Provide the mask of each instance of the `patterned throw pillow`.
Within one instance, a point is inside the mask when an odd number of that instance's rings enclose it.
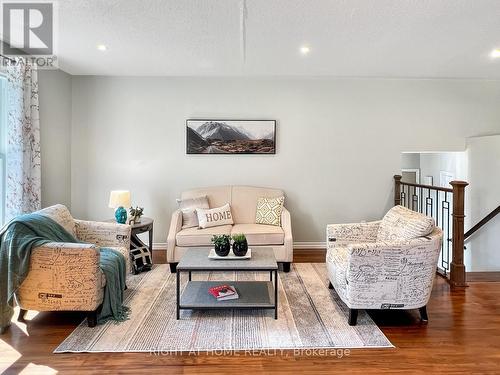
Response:
[[[258,198],[257,204],[256,219],[256,224],[265,224],[270,225],[281,226],[281,215],[285,198],[283,196],[276,198],[266,198],[264,197]]]
[[[199,208],[209,209],[209,205],[207,196],[203,196],[199,197],[193,198],[183,200],[177,199],[177,202],[182,213],[183,220],[182,229],[193,227],[198,227],[198,219],[196,211]]]
[[[137,274],[141,272],[151,270],[152,266],[151,254],[150,250],[146,247],[139,247],[141,248],[136,248],[130,251],[130,255],[132,263],[133,273]]]
[[[231,209],[229,203],[217,208],[209,209],[202,209],[200,208],[196,210],[198,218],[199,224],[199,228],[206,228],[230,224],[230,225],[234,224],[232,216]]]

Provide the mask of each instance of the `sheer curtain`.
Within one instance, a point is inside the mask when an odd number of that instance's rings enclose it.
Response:
[[[0,71],[5,78],[5,98],[6,102],[4,106],[7,115],[5,123],[3,146],[5,158],[5,222],[20,214],[36,211],[41,208],[41,170],[40,147],[40,135],[37,73],[36,68],[21,61],[2,66]]]

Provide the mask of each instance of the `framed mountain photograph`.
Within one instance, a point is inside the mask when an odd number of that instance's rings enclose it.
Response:
[[[276,120],[211,120],[189,119],[186,122],[186,150],[187,154],[276,154]]]

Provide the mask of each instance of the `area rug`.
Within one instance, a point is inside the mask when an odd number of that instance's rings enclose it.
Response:
[[[221,310],[201,311],[181,310],[181,319],[176,321],[176,278],[170,271],[168,265],[155,265],[151,271],[129,278],[125,304],[131,308],[130,320],[117,324],[110,322],[90,329],[85,320],[56,348],[55,353],[74,352],[188,352],[221,350],[302,349],[329,348],[389,348],[393,346],[365,311],[360,311],[357,325],[352,327],[347,324],[348,309],[333,290],[328,289],[327,272],[324,264],[306,263],[293,264],[290,273],[279,272],[279,318],[274,320],[274,310]],[[212,272],[208,273],[193,273],[193,280],[268,280],[269,273],[239,272]],[[181,286],[186,284],[186,275]]]

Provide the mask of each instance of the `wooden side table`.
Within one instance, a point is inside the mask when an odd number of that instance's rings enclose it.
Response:
[[[153,248],[153,227],[154,219],[147,217],[141,217],[141,221],[132,225],[131,232],[130,251],[131,251],[137,248],[146,247],[148,248],[151,254],[151,264],[153,261],[153,256],[152,252]],[[140,234],[145,232],[149,232],[149,245],[147,245],[137,236]],[[112,222],[116,223],[116,220],[112,219],[104,221],[106,222]]]
[[[132,225],[131,233],[131,237],[130,250],[137,248],[148,247],[151,254],[151,261],[152,263],[153,240],[153,223],[154,223],[153,219],[146,217],[142,217],[140,222]],[[140,234],[145,232],[149,232],[149,247],[137,236]]]

